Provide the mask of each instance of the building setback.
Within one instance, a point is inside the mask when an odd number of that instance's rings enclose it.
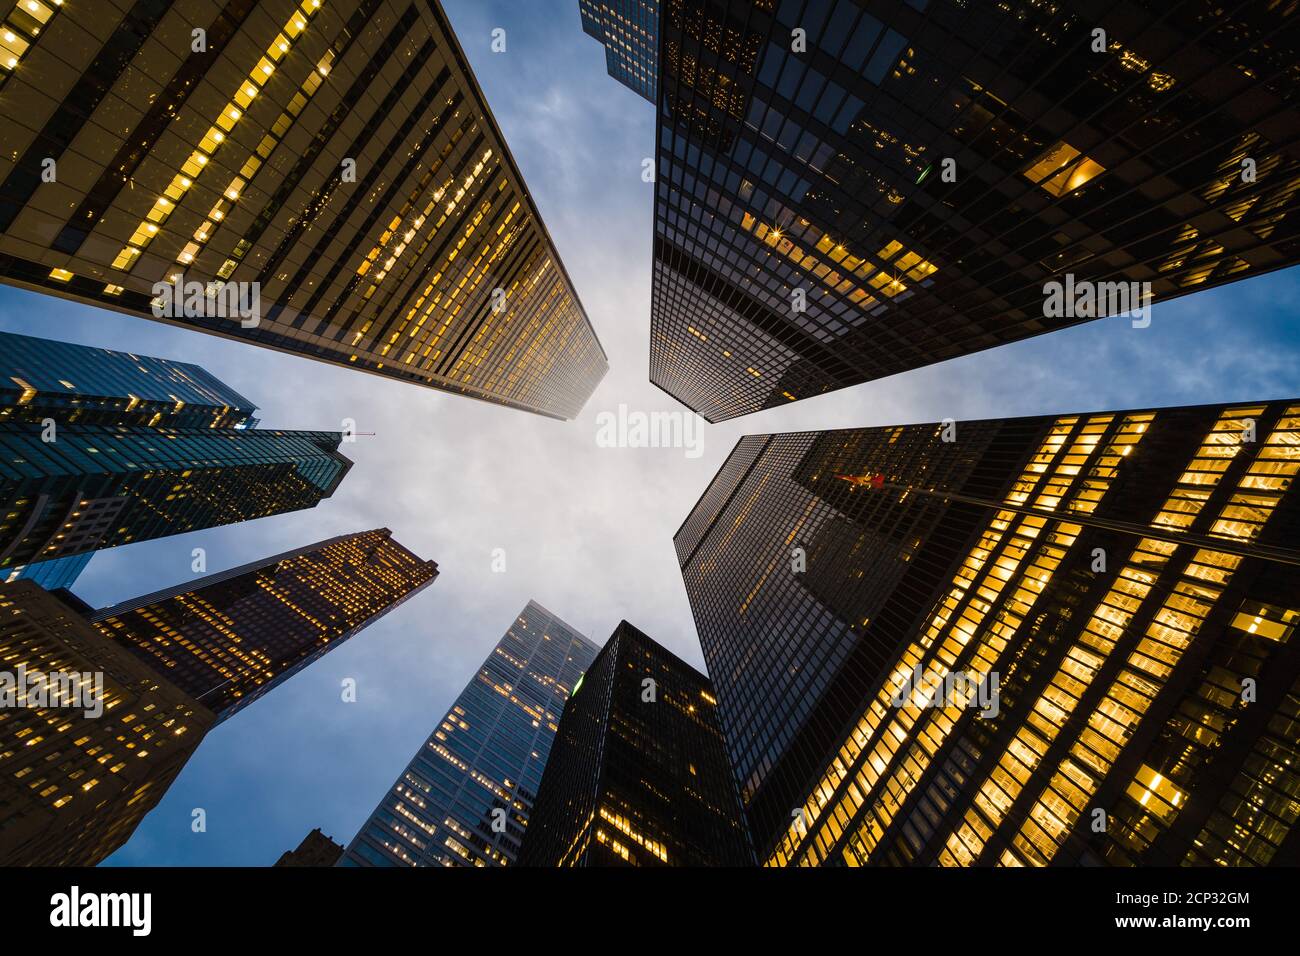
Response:
[[[1294,400],[744,437],[674,537],[679,561],[719,703],[720,718],[760,861],[772,865],[1273,864],[1300,861],[1293,795],[1300,783],[1295,727],[1300,719],[1300,604],[1300,510],[1292,483],[1300,467],[1300,402]]]
[[[716,714],[716,703],[708,679],[624,620],[603,648],[566,705],[520,856],[520,866],[750,866],[753,858]]]
[[[533,600],[528,603],[352,841],[340,866],[505,866],[515,863],[566,698],[598,651],[596,645]]]
[[[15,694],[0,707],[0,865],[94,866],[124,844],[141,820],[158,802],[213,723],[216,716],[96,630],[79,613],[31,581],[0,584],[0,657],[4,662],[0,694]],[[102,696],[92,701],[96,675],[102,675]]]
[[[37,0],[41,12],[0,68],[7,152],[0,166],[0,281],[557,418],[574,417],[608,368],[605,356],[438,0],[206,0],[98,5],[93,22]]]
[[[306,547],[221,572],[94,612],[88,616],[100,633],[161,674],[224,721],[429,585],[437,575],[437,563],[420,559],[394,540],[387,528],[334,537]]]
[[[653,104],[657,104],[659,0],[578,0],[582,30],[601,43],[605,50],[608,74]]]
[[[1293,93],[1299,56],[1290,9],[1282,5],[1222,5],[1203,0],[1150,4],[967,3],[961,0],[664,0],[662,6],[650,380],[711,421],[727,419],[1058,329],[1103,314],[1073,301],[1057,315],[1047,284],[1116,282],[1105,315],[1126,312],[1120,293],[1156,302],[1290,265],[1300,259],[1296,206],[1300,190],[1299,115]]]

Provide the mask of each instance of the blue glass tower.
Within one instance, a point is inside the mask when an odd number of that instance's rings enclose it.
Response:
[[[652,103],[657,103],[659,0],[579,0],[581,20],[584,32],[601,42],[605,48],[608,74]]]
[[[508,866],[515,862],[565,702],[600,648],[534,601],[529,602],[347,848],[339,866]]]
[[[94,552],[83,552],[78,554],[17,567],[0,576],[0,580],[7,582],[19,580],[30,580],[40,585],[47,590],[70,588],[88,564]]]

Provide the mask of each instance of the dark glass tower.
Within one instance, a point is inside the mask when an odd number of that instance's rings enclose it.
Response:
[[[0,422],[40,422],[47,418],[63,423],[216,428],[252,427],[255,405],[198,365],[0,331]]]
[[[716,712],[716,702],[708,679],[624,620],[602,649],[566,705],[520,856],[520,866],[752,866],[753,859]]]
[[[601,42],[605,50],[608,74],[653,104],[657,104],[659,0],[578,0],[583,32]]]
[[[393,540],[387,528],[336,537],[93,612],[90,618],[99,631],[215,713],[218,722],[225,720],[426,587],[437,576],[437,564],[419,558]]]
[[[1015,0],[995,4],[932,0],[663,0],[650,373],[652,381],[713,422],[1036,335],[1092,318],[1083,305],[1058,316],[1045,295],[1048,282],[1125,282],[1109,291],[1162,300],[1293,264],[1300,258],[1297,69],[1300,58],[1292,12],[1285,4],[1222,4],[1204,0],[1086,5]]]
[[[1300,402],[1270,402],[744,437],[674,538],[759,859],[769,864],[1266,864],[1300,860],[1294,795],[1300,785],[1295,728],[1300,717],[1300,602],[1300,512],[1293,481],[1300,469]]]
[[[22,39],[22,54],[0,56],[6,160],[0,171],[0,281],[557,418],[575,416],[607,370],[606,357],[438,0],[203,0],[96,5],[94,29],[45,0],[33,0],[48,11],[45,23]],[[204,29],[205,48],[193,50],[194,29]]]
[[[95,550],[314,506],[333,493],[352,465],[339,451],[340,433],[255,430],[254,404],[196,365],[8,333],[0,333],[0,578],[32,577],[53,587],[67,586]]]
[[[57,440],[43,441],[43,425],[18,422],[0,423],[0,570],[100,549],[312,507],[333,493],[352,465],[338,450],[342,437],[339,433],[71,424],[57,427]]]
[[[516,860],[565,701],[598,651],[594,644],[537,603],[530,601],[349,845],[340,866],[481,866],[512,865]]]
[[[156,805],[215,720],[215,715],[100,633],[74,610],[29,580],[0,585],[0,695],[6,694],[12,680],[16,698],[0,707],[0,865],[94,866],[125,843],[145,815]],[[30,693],[39,683],[46,689],[42,698],[16,695],[24,680]],[[103,678],[97,705],[86,707],[95,684],[96,674]]]

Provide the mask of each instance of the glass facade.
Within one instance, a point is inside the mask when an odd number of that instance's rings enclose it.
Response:
[[[311,507],[333,494],[352,463],[337,450],[343,437],[338,433],[261,430],[66,424],[58,426],[56,440],[46,441],[40,423],[0,422],[0,574],[14,567],[124,544]]]
[[[62,423],[228,428],[252,426],[256,406],[200,367],[190,364],[0,331],[0,421],[40,422],[48,417]]]
[[[11,160],[0,179],[0,280],[376,374],[565,419],[576,415],[607,370],[606,358],[438,0],[200,0],[185,4],[145,0],[128,8],[102,5],[93,35],[74,17],[53,17],[6,74],[2,110]],[[199,292],[177,309],[158,297],[156,283],[193,284]],[[47,158],[76,173],[43,183]],[[190,49],[195,26],[206,30],[206,50]]]
[[[1299,861],[1294,734],[1300,659],[1291,639],[1298,621],[1300,511],[1292,486],[1300,465],[1300,403],[1282,401],[745,437],[676,535],[675,543],[756,847],[768,865],[1262,864]]]
[[[507,866],[515,863],[560,718],[570,694],[597,653],[597,646],[534,601],[529,602],[350,844],[340,866]]]
[[[143,661],[216,714],[218,723],[227,719],[428,586],[437,575],[437,563],[420,559],[391,538],[388,528],[337,537],[102,609],[88,616],[99,632]]]
[[[748,866],[754,862],[720,726],[712,686],[704,676],[624,620],[608,640],[566,705],[520,856],[520,866]]]
[[[4,580],[9,581],[24,579],[33,581],[47,590],[70,588],[93,557],[93,551],[12,568],[8,572]]]
[[[653,104],[657,101],[659,0],[578,0],[583,32],[602,43],[605,49],[608,74]]]
[[[1092,319],[1086,308],[1049,316],[1044,286],[1052,282],[1110,283],[1107,301],[1158,301],[1293,264],[1300,258],[1296,211],[1300,172],[1296,33],[1290,8],[1276,4],[1226,6],[1205,0],[1079,6],[1019,0],[989,5],[946,0],[663,0],[651,332],[651,380],[711,421],[724,420]]]
[[[213,723],[215,715],[95,630],[80,614],[31,581],[0,584],[0,654],[6,678],[16,681],[22,667],[29,683],[38,678],[59,693],[33,703],[30,696],[16,706],[0,706],[0,866],[94,866],[124,844],[147,813],[154,808]],[[92,675],[102,675],[102,714],[89,715],[72,694],[91,692]]]

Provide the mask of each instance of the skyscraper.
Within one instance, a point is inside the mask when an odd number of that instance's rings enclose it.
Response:
[[[217,428],[249,427],[255,424],[253,403],[197,365],[152,357],[0,331],[0,422],[39,423],[48,418],[60,424],[85,424]]]
[[[1224,5],[1201,0],[1088,7],[1017,0],[992,5],[940,0],[663,0],[650,370],[651,380],[712,422],[742,415],[1294,264],[1300,257],[1296,209],[1300,188],[1295,71],[1299,56],[1291,9],[1282,4]]]
[[[89,618],[103,634],[215,713],[217,722],[224,721],[426,587],[437,575],[437,563],[420,559],[393,540],[387,528],[334,537],[312,545],[207,576],[94,612]]]
[[[48,590],[70,588],[93,557],[93,552],[82,553],[27,565],[19,565],[6,571],[3,581],[31,580]]]
[[[364,371],[560,418],[574,417],[607,369],[606,358],[438,0],[222,0],[97,7],[95,27],[40,0],[43,22],[5,67],[3,118],[10,161],[0,174],[0,280]]]
[[[307,835],[296,849],[284,852],[274,865],[278,867],[327,867],[335,865],[342,854],[344,848],[329,837],[325,836],[319,828],[315,828]]]
[[[583,31],[601,43],[605,49],[608,74],[653,104],[657,105],[659,0],[579,0],[580,19]]]
[[[349,845],[340,866],[507,866],[515,862],[565,701],[599,650],[589,640],[534,601],[528,603]]]
[[[677,533],[675,543],[759,858],[769,864],[1239,864],[1296,861],[1297,722],[1300,718],[1299,553],[1300,508],[1292,481],[1300,468],[1300,402],[1266,402],[746,437],[737,446]]]
[[[333,493],[352,464],[338,450],[342,437],[339,433],[228,429],[93,425],[57,425],[56,440],[45,441],[43,425],[0,421],[0,573],[9,568],[144,540],[312,507]]]
[[[37,576],[52,587],[68,585],[93,550],[310,507],[332,494],[352,465],[339,451],[340,433],[255,430],[255,405],[198,366],[152,357],[0,332],[0,579]]]
[[[750,866],[754,861],[716,713],[716,702],[708,679],[624,620],[606,643],[566,705],[520,856],[520,866]]]
[[[29,580],[0,585],[0,769],[0,865],[95,865],[120,847],[163,795],[214,721],[216,716],[101,634],[77,612]]]

